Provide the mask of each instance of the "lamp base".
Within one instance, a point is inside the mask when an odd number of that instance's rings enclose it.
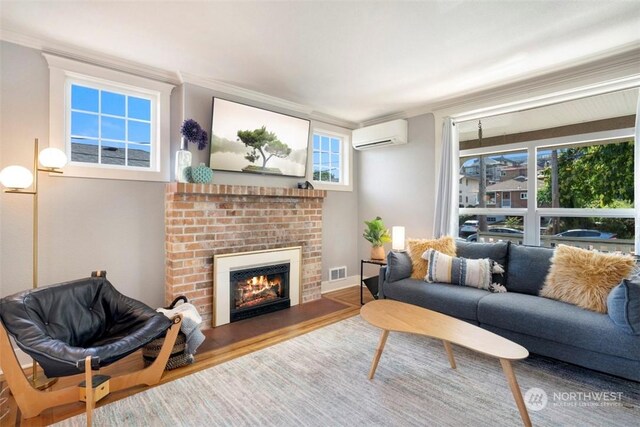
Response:
[[[49,388],[58,381],[58,378],[49,378],[44,375],[44,373],[37,373],[35,380],[32,376],[29,381],[33,387],[39,390],[44,390]]]

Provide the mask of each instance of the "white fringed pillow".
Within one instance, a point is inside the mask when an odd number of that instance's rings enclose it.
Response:
[[[428,249],[423,253],[422,258],[428,261],[428,266],[427,273],[423,280],[430,283],[438,282],[454,284],[488,290],[492,292],[507,292],[505,287],[496,283],[492,283],[492,273],[503,274],[504,270],[500,264],[488,258],[480,259],[470,259],[452,256],[437,251],[432,249]]]

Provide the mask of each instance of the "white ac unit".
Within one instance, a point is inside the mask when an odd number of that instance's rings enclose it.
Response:
[[[365,127],[354,130],[352,134],[353,147],[358,150],[365,150],[384,146],[406,144],[407,142],[408,128],[407,121],[403,119],[399,119],[388,122]]]

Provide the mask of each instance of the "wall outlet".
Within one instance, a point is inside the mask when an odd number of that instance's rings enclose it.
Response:
[[[340,267],[336,267],[329,269],[329,281],[333,281],[345,279],[347,274],[347,270],[346,266],[342,266]]]

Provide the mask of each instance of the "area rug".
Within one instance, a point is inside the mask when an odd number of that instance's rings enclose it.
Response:
[[[453,345],[458,369],[451,369],[441,341],[405,334],[391,333],[374,379],[370,381],[366,376],[381,332],[357,316],[276,345],[134,395],[94,410],[94,426],[338,426],[355,425],[378,426],[519,426],[522,422],[498,361]],[[539,409],[529,411],[534,426],[625,426],[636,425],[640,417],[640,388],[638,383],[624,380],[541,357],[532,356],[527,360],[513,363],[523,394],[533,388],[525,397]],[[80,415],[59,423],[55,426],[86,426],[85,415]]]

